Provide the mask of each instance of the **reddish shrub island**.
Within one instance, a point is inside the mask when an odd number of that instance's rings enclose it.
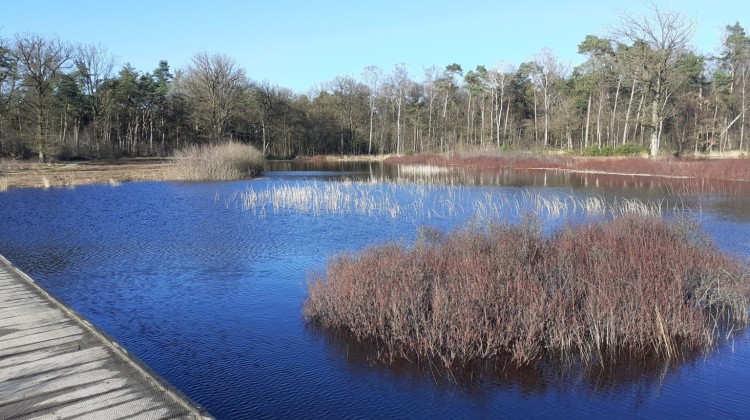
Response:
[[[369,248],[358,254],[338,256],[329,262],[325,276],[312,274],[303,310],[306,319],[325,328],[343,331],[358,340],[375,343],[387,358],[441,360],[446,367],[464,366],[472,362],[509,357],[519,367],[552,357],[568,362],[590,364],[638,356],[676,360],[689,353],[710,349],[727,329],[743,327],[748,323],[749,274],[746,266],[719,252],[694,224],[683,222],[671,224],[656,218],[626,217],[610,221],[568,226],[552,236],[543,236],[536,224],[528,221],[517,225],[495,224],[484,230],[468,229],[446,234],[425,228],[413,248],[391,243]]]

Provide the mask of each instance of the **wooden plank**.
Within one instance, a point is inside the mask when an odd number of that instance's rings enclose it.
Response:
[[[28,299],[32,298],[33,294],[29,293],[25,293],[18,296],[12,299],[3,300],[0,304],[0,308],[10,308],[19,306],[28,305],[29,304]]]
[[[88,364],[80,367],[78,371],[66,370],[63,375],[62,371],[55,372],[59,375],[40,375],[32,380],[25,379],[4,388],[0,390],[0,399],[12,403],[26,400],[41,395],[49,395],[59,391],[101,382],[105,382],[117,377],[117,372],[113,370],[102,368],[95,368],[91,369],[92,364]]]
[[[49,305],[44,302],[29,302],[28,304],[23,306],[19,307],[0,309],[0,318],[9,319],[16,316],[25,315],[31,313],[37,313],[42,310],[48,309]]]
[[[40,342],[32,343],[10,348],[4,350],[0,350],[0,357],[4,357],[44,349],[53,349],[54,347],[63,346],[72,343],[80,342],[83,336],[79,335],[69,335],[71,336],[62,337]]]
[[[42,410],[35,410],[28,416],[22,416],[18,419],[26,419],[24,418],[43,420],[47,419],[52,420],[67,418],[115,419],[124,418],[135,413],[162,408],[164,415],[173,412],[177,414],[187,413],[185,409],[181,410],[176,407],[160,407],[156,401],[143,395],[143,389],[133,388],[120,388],[96,394],[96,390],[88,388],[58,397],[47,402],[54,408]]]
[[[0,319],[0,328],[10,328],[18,325],[27,324],[38,320],[41,322],[54,319],[64,319],[64,314],[59,309],[49,308],[35,313],[17,316],[11,316]]]
[[[58,407],[78,401],[108,393],[115,390],[120,390],[127,389],[126,385],[127,381],[125,378],[110,377],[100,381],[88,382],[80,375],[72,378],[81,381],[67,387],[45,392],[39,392],[39,389],[35,390],[37,393],[32,394],[28,397],[4,405],[2,409],[11,416],[15,416],[34,413],[38,416],[40,412],[51,411],[56,411]]]
[[[93,347],[62,354],[36,361],[0,368],[0,378],[6,378],[26,376],[42,372],[51,371],[63,366],[75,365],[87,362],[107,359],[110,355],[106,348],[100,347]]]
[[[56,329],[74,325],[70,320],[60,320],[59,321],[30,324],[27,328],[6,328],[0,331],[0,343],[7,340],[44,332],[51,331]]]
[[[98,419],[133,418],[138,419],[211,418],[209,414],[154,374],[110,338],[44,291],[26,275],[15,268],[0,254],[0,418],[31,418],[38,419],[85,418]]]
[[[33,376],[20,378],[13,378],[0,382],[0,401],[13,401],[27,398],[33,395],[46,392],[45,385],[68,377],[81,378],[77,375],[100,371],[101,370],[107,370],[117,374],[115,370],[106,369],[104,361],[97,361],[95,362],[88,362],[80,365],[64,367],[52,372],[41,373]]]
[[[80,350],[80,345],[76,344],[74,345],[64,346],[42,347],[29,351],[14,354],[0,359],[0,369],[11,366],[34,362],[50,358],[62,354],[68,354],[75,350]],[[79,340],[82,336],[80,328],[76,334],[61,335],[51,339],[58,339],[67,338],[73,336],[77,336]],[[36,342],[32,344],[38,344],[41,342]]]
[[[0,319],[0,329],[5,330],[15,330],[27,328],[33,326],[42,325],[43,323],[60,322],[67,320],[61,311],[54,309],[50,309],[36,314],[30,314],[28,315],[5,320]]]
[[[3,350],[24,345],[42,342],[53,339],[65,337],[72,335],[79,335],[84,331],[78,326],[73,325],[48,331],[44,331],[19,337],[12,339],[0,341],[0,350]]]

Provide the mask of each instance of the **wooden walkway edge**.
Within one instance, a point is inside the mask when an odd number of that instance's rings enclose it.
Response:
[[[25,274],[0,255],[0,419],[7,419],[202,419],[211,419],[210,414],[170,385],[104,333],[66,306],[52,297]]]

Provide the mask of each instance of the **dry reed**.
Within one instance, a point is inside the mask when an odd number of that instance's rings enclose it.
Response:
[[[244,179],[261,173],[264,169],[264,158],[261,152],[253,146],[229,141],[225,143],[212,145],[195,145],[175,152],[172,161],[171,172],[172,178],[188,181],[220,181]]]
[[[748,324],[748,268],[722,254],[694,224],[683,222],[669,224],[661,219],[631,215],[609,221],[567,226],[552,236],[541,235],[538,223],[526,221],[518,225],[494,224],[484,231],[475,228],[444,234],[433,229],[422,230],[420,239],[411,249],[394,243],[368,248],[358,254],[337,256],[330,261],[325,275],[312,274],[303,310],[305,318],[316,325],[346,333],[361,341],[373,342],[387,359],[440,360],[449,369],[484,360],[509,357],[515,365],[526,366],[549,358],[587,366],[634,357],[680,359],[683,355],[712,348],[720,337]]]
[[[356,214],[369,216],[404,217],[415,219],[440,219],[458,217],[470,218],[479,221],[492,221],[529,212],[544,219],[575,215],[620,217],[630,214],[647,215],[661,217],[667,209],[679,213],[686,211],[681,202],[673,203],[663,200],[645,202],[637,199],[617,198],[609,202],[599,195],[576,196],[571,194],[545,193],[529,190],[512,191],[494,190],[479,195],[463,186],[444,187],[428,184],[409,184],[398,180],[391,184],[382,184],[375,182],[339,182],[276,183],[263,189],[256,189],[250,186],[244,191],[237,191],[225,201],[227,207],[234,205],[246,211],[261,215],[295,212],[318,215],[329,214]]]

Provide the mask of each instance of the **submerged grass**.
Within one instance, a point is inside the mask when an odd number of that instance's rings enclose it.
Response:
[[[230,141],[222,144],[204,145],[196,145],[174,152],[173,163],[171,167],[172,178],[189,181],[221,181],[245,179],[263,172],[265,160],[262,153],[253,146]]]
[[[659,218],[631,215],[612,220],[567,226],[551,236],[543,236],[537,223],[493,224],[486,229],[471,228],[447,234],[431,229],[424,229],[418,242],[411,249],[395,243],[368,248],[358,254],[337,256],[329,262],[325,275],[312,274],[302,312],[307,320],[328,329],[343,331],[361,341],[374,342],[386,358],[440,360],[447,367],[459,367],[482,360],[509,357],[516,366],[526,366],[550,357],[570,363],[589,365],[638,356],[673,360],[691,352],[709,350],[720,338],[748,324],[749,275],[747,267],[719,252],[694,223],[683,222],[668,223]]]

